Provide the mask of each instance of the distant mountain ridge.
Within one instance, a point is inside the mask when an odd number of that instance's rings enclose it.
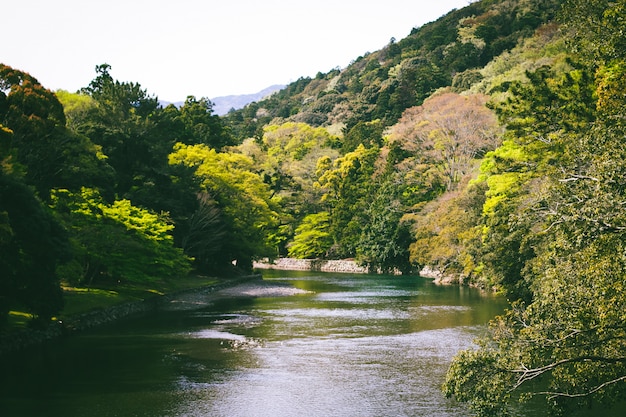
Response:
[[[286,87],[285,85],[273,85],[256,93],[239,95],[232,95],[210,98],[210,101],[214,104],[213,109],[214,114],[221,116],[225,115],[232,109],[238,110],[243,108],[247,105],[254,102],[259,101]],[[160,104],[164,107],[170,104],[172,104],[177,107],[181,107],[185,101],[173,102],[160,101]]]
[[[227,114],[232,109],[238,110],[253,102],[263,99],[279,90],[283,89],[286,85],[273,85],[255,93],[251,94],[222,96],[213,98],[210,99],[214,104],[214,113],[221,116]]]

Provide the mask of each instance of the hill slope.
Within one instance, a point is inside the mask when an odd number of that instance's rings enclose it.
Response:
[[[250,103],[261,100],[285,87],[285,85],[273,85],[255,93],[251,94],[235,95],[222,96],[213,98],[211,100],[214,104],[213,110],[215,114],[222,116],[227,114],[230,110],[234,109],[236,110],[241,109]]]
[[[229,116],[228,121],[234,133],[241,138],[251,137],[262,126],[275,119],[308,123],[313,126],[335,126],[339,129],[349,129],[359,123],[380,119],[386,127],[396,122],[405,109],[419,104],[438,88],[449,86],[465,88],[479,77],[476,71],[484,66],[495,57],[513,48],[522,40],[531,36],[539,26],[552,20],[561,3],[559,0],[526,0],[508,1],[482,0],[451,12],[435,21],[413,30],[409,36],[399,41],[390,43],[383,49],[357,58],[347,68],[318,74],[315,78],[300,78],[279,92],[263,100],[253,103]]]

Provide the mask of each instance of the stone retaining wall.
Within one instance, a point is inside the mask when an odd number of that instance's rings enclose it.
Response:
[[[367,267],[359,266],[354,260],[328,260],[306,259],[283,258],[279,258],[270,263],[268,260],[254,262],[253,267],[259,269],[271,269],[286,270],[309,271],[345,273],[363,274],[368,273]]]
[[[372,273],[378,273],[375,271],[369,271],[367,267],[360,266],[355,261],[350,259],[340,260],[299,259],[292,258],[279,258],[272,261],[267,259],[253,262],[253,267],[257,269],[294,270],[299,271],[314,271],[361,274]],[[462,278],[446,276],[437,270],[427,266],[422,269],[419,273],[421,277],[434,279],[437,284],[457,284],[463,282]],[[400,271],[397,270],[393,273],[400,275]]]

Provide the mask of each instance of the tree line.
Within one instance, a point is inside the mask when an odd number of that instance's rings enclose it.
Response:
[[[607,406],[624,399],[626,329],[624,325],[624,171],[625,47],[621,29],[626,13],[624,1],[483,0],[451,13],[375,53],[357,59],[349,68],[298,80],[270,98],[220,118],[213,114],[211,101],[190,96],[181,107],[163,106],[138,84],[114,80],[110,65],[98,65],[95,79],[78,93],[49,92],[28,74],[2,64],[0,71],[0,315],[19,304],[44,321],[62,308],[61,282],[86,286],[119,282],[144,282],[194,271],[221,274],[250,270],[254,258],[288,256],[303,258],[353,258],[374,272],[416,273],[425,265],[463,282],[504,293],[512,304],[508,312],[493,322],[477,349],[462,352],[454,359],[443,387],[445,394],[468,403],[480,415],[506,415],[514,402],[542,396],[555,414],[572,412],[590,404]]]

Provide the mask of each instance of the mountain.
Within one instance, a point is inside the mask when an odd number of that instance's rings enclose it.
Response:
[[[532,36],[540,26],[553,21],[562,1],[558,0],[530,0],[508,1],[484,0],[474,2],[463,8],[453,10],[435,21],[412,30],[409,36],[398,41],[393,40],[381,50],[358,57],[346,68],[318,74],[315,78],[302,77],[271,96],[228,114],[227,119],[233,133],[241,139],[252,136],[270,122],[286,121],[303,122],[315,127],[320,126],[329,128],[334,132],[350,129],[358,124],[379,120],[386,126],[392,126],[407,108],[419,105],[436,90],[447,87],[463,90],[480,81],[480,69],[496,58]]]
[[[221,116],[226,114],[233,109],[238,110],[251,103],[261,100],[285,87],[285,85],[273,85],[255,93],[251,94],[222,96],[213,98],[210,99],[214,104],[214,113]]]
[[[262,100],[268,97],[272,94],[286,87],[284,85],[273,85],[256,93],[239,95],[231,95],[212,98],[209,100],[214,104],[213,113],[220,116],[226,115],[230,110],[239,110],[251,103]],[[159,101],[159,103],[162,107],[166,107],[171,104],[179,108],[184,105],[184,101],[173,102]]]

